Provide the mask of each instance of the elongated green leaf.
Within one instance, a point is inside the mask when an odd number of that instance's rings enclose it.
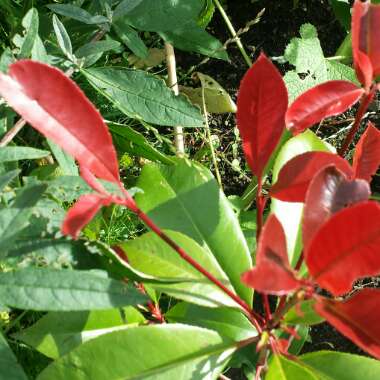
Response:
[[[85,10],[75,5],[71,4],[52,4],[47,7],[54,12],[66,17],[68,17],[86,24],[96,24],[107,23],[108,19],[103,16],[94,16]]]
[[[115,309],[104,311],[78,312],[52,312],[45,315],[32,326],[13,335],[17,339],[33,347],[45,355],[54,359],[58,358],[66,354],[81,344],[86,342],[99,336],[114,331],[130,327],[144,322],[145,318],[137,310],[132,307],[128,307],[120,310]]]
[[[132,268],[143,274],[165,281],[175,282],[171,284],[150,284],[153,288],[157,287],[170,295],[192,302],[207,306],[216,307],[222,305],[237,307],[239,306],[228,296],[208,280],[183,259],[159,237],[153,233],[149,232],[136,239],[128,241],[120,245],[128,257],[128,262]],[[226,275],[221,269],[218,263],[211,253],[198,245],[195,241],[180,233],[171,231],[164,231],[170,237],[196,261],[200,264],[231,290],[233,290]]]
[[[64,54],[70,59],[72,59],[72,53],[73,53],[71,40],[67,32],[65,27],[61,21],[60,21],[56,15],[53,15],[53,25],[57,40],[60,47]]]
[[[286,235],[287,245],[289,260],[292,265],[295,265],[302,248],[301,235],[301,221],[303,209],[303,204],[297,203],[284,202],[276,199],[272,199],[271,210],[275,214],[282,224]],[[297,155],[311,151],[323,151],[332,152],[332,147],[320,140],[312,131],[308,130],[292,138],[285,143],[281,149],[275,161],[273,169],[273,176],[272,183],[276,182],[278,177],[278,173],[285,163]]]
[[[26,31],[26,33],[19,55],[20,58],[27,58],[30,56],[38,34],[39,22],[38,12],[35,8],[31,8],[25,16],[22,22],[22,24]]]
[[[257,335],[257,331],[243,314],[237,310],[223,307],[219,308],[211,308],[203,307],[182,302],[176,305],[165,314],[166,319],[172,322],[182,323],[206,328],[217,331],[220,334],[236,341],[239,341],[253,337]]]
[[[45,157],[49,155],[49,151],[42,150],[28,147],[12,146],[0,147],[0,163],[16,161],[26,159],[39,159]]]
[[[253,292],[240,281],[241,274],[252,266],[249,250],[237,218],[230,204],[210,172],[202,166],[181,158],[176,165],[167,166],[154,164],[147,165],[144,167],[137,186],[142,189],[145,193],[136,195],[136,199],[140,207],[161,227],[180,232],[192,238],[204,248],[209,250],[215,257],[222,269],[228,276],[236,292],[250,304]]]
[[[55,270],[44,268],[31,268],[12,272],[0,273],[0,299],[5,305],[22,309],[54,311],[65,311],[107,309],[116,307],[134,305],[145,301],[145,297],[134,288],[123,283],[110,279],[104,277],[94,273],[84,271],[62,270]]]
[[[113,16],[113,22],[121,18],[140,4],[143,0],[122,0],[117,6],[114,11]]]
[[[322,380],[319,376],[305,366],[303,366],[294,361],[289,360],[282,356],[274,355],[271,360],[269,366],[267,374],[264,380]]]
[[[70,353],[50,365],[39,375],[38,380],[83,380],[87,379],[96,380],[142,379],[147,380],[195,380],[216,379],[222,370],[229,356],[234,350],[234,343],[212,331],[190,326],[172,324],[174,325],[163,325],[136,327],[103,335],[82,345]],[[93,360],[97,358],[102,360]]]
[[[376,380],[380,378],[380,362],[370,358],[351,354],[329,351],[321,351],[304,355],[300,357],[300,362],[310,369],[317,373],[320,379],[325,380]]]
[[[2,191],[3,190],[5,186],[7,186],[9,182],[11,182],[15,177],[19,175],[20,171],[21,170],[17,169],[8,172],[0,176],[0,191]]]
[[[110,50],[116,49],[120,47],[120,43],[116,41],[112,40],[105,40],[101,41],[91,42],[82,46],[78,49],[76,50],[75,55],[79,58],[87,57],[88,56],[100,54]]]
[[[5,380],[27,380],[28,378],[24,372],[22,368],[18,363],[16,358],[13,352],[10,348],[4,336],[0,332],[0,379]]]
[[[58,163],[61,168],[64,175],[72,176],[76,176],[79,174],[77,166],[75,162],[74,158],[65,152],[56,144],[50,140],[48,138],[47,142],[54,156]]]
[[[203,119],[199,109],[191,104],[185,96],[175,96],[173,92],[168,88],[162,80],[154,76],[143,71],[126,69],[110,68],[95,68],[82,71],[90,83],[97,90],[110,100],[121,111],[131,117],[141,119],[147,122],[160,125],[172,126],[179,125],[186,127],[199,127],[203,125]]]

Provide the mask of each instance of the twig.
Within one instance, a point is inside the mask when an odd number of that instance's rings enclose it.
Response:
[[[165,41],[166,62],[168,71],[168,85],[173,91],[177,96],[179,93],[179,91],[176,70],[176,62],[174,50],[173,46]],[[174,126],[174,141],[176,149],[177,155],[183,156],[185,152],[185,146],[183,130],[182,126]]]

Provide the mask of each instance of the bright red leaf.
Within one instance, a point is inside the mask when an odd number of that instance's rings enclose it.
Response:
[[[380,205],[376,202],[367,201],[342,210],[335,214],[318,230],[305,253],[305,259],[310,274],[318,284],[336,296],[342,295],[350,291],[354,281],[363,277],[376,275],[380,273],[380,258],[379,254],[380,236]]]
[[[298,134],[327,117],[337,115],[345,111],[351,106],[358,101],[364,91],[351,82],[340,80],[336,80],[323,83],[312,88],[300,95],[290,106],[286,113],[286,126],[294,135]]]
[[[344,302],[319,297],[314,307],[317,313],[324,317],[328,322],[344,335],[365,351],[377,358],[380,359],[380,325],[379,321],[380,309],[380,290],[367,288],[362,290]]]
[[[275,198],[283,201],[292,202],[304,202],[307,190],[310,182],[318,171],[327,166],[331,165],[335,166],[349,177],[353,174],[352,168],[347,161],[335,154],[324,152],[308,152],[296,156],[287,162],[280,171],[277,182],[273,185],[270,191],[270,195]]]
[[[96,194],[88,194],[80,197],[76,203],[70,208],[66,214],[62,227],[62,233],[65,235],[69,235],[76,239],[81,231],[93,218],[102,206],[106,206],[112,203],[112,197],[105,198]]]
[[[263,293],[269,294],[282,295],[293,291],[300,287],[301,283],[297,280],[293,271],[289,264],[286,246],[286,238],[281,224],[273,213],[268,218],[261,233],[256,255],[256,266],[242,275],[242,280],[246,285],[255,289]]]
[[[365,132],[361,137],[356,147],[355,152],[353,159],[353,169],[355,173],[355,177],[364,179],[369,182],[372,180],[372,176],[376,173],[378,168],[380,164],[380,132],[370,121]]]
[[[61,71],[45,64],[28,60],[23,60],[10,65],[9,75],[0,73],[0,95],[29,123],[46,137],[52,140],[70,154],[75,157],[81,166],[86,168],[99,178],[117,183],[119,182],[119,177],[117,157],[109,131],[100,114],[75,83],[64,75]]]
[[[356,0],[353,7],[352,26],[352,43],[354,62],[358,78],[364,86],[368,89],[372,79],[380,74],[380,4],[373,4],[369,1],[361,2],[360,0]]]
[[[311,182],[307,192],[303,214],[302,229],[302,233],[304,249],[306,249],[317,231],[332,215],[344,208],[356,203],[368,200],[371,193],[369,185],[365,180],[357,179],[350,180],[340,171],[332,166],[328,166],[320,171]]]
[[[237,106],[237,122],[243,142],[243,148],[248,164],[253,172],[257,177],[261,177],[264,169],[271,155],[280,139],[285,127],[285,114],[288,104],[288,97],[286,88],[281,75],[276,68],[266,56],[262,53],[258,59],[245,75],[241,83],[238,95]]]

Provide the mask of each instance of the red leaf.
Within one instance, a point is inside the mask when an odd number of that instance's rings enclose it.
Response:
[[[298,134],[327,117],[333,116],[342,113],[359,100],[364,91],[351,82],[340,80],[335,80],[323,83],[314,87],[300,95],[290,106],[286,114],[286,126],[294,135]]]
[[[89,223],[99,210],[103,206],[109,205],[112,201],[112,198],[105,198],[100,196],[96,194],[88,194],[80,197],[76,203],[69,209],[65,217],[62,227],[62,233],[65,235],[69,235],[76,239],[83,228]]]
[[[75,157],[81,166],[86,168],[99,178],[117,183],[119,182],[118,164],[115,150],[113,146],[111,136],[100,114],[75,83],[68,78],[59,70],[42,63],[26,60],[15,63],[10,66],[9,75],[0,74],[0,93],[11,106],[29,123],[40,132],[60,146],[71,155]]]
[[[308,152],[296,156],[287,162],[280,171],[277,182],[273,185],[270,191],[270,195],[275,198],[283,201],[292,202],[304,202],[305,200],[307,190],[310,182],[318,171],[327,166],[331,165],[335,166],[349,177],[353,174],[352,168],[347,161],[335,154],[324,152]]]
[[[380,5],[376,4],[372,4],[368,1],[363,2],[356,0],[353,7],[352,26],[352,42],[354,62],[358,78],[365,87],[369,89],[369,79],[370,71],[373,71],[371,79],[380,74],[380,31],[379,27],[380,21]],[[368,60],[362,56],[364,55],[368,56]]]
[[[286,294],[298,288],[302,283],[297,280],[293,271],[289,264],[286,247],[286,238],[281,224],[273,213],[268,218],[261,233],[257,251],[256,262],[256,267],[246,272],[242,276],[242,280],[246,285],[264,293],[279,295]]]
[[[347,206],[363,201],[368,200],[371,193],[369,185],[366,181],[359,179],[348,180],[344,174],[333,166],[330,166],[323,169],[315,176],[311,182],[307,192],[303,214],[302,234],[304,247],[306,249],[317,231],[331,216]]]
[[[356,147],[355,152],[353,159],[353,169],[357,178],[361,178],[367,180],[369,183],[372,179],[372,175],[376,174],[378,168],[380,164],[380,132],[370,121],[366,130],[360,139]]]
[[[344,294],[351,290],[353,282],[362,277],[377,275],[380,271],[380,258],[379,254],[380,234],[380,205],[369,201],[360,203],[340,211],[331,217],[316,233],[306,252],[305,257],[309,272],[320,286],[326,289],[336,296]]]
[[[288,104],[288,100],[287,91],[281,75],[276,68],[266,56],[262,53],[258,59],[245,75],[241,83],[238,95],[237,106],[237,122],[243,142],[243,148],[248,164],[253,172],[257,177],[261,177],[264,169],[272,153],[276,147],[284,130],[285,124],[285,114]]]
[[[315,305],[315,310],[340,332],[361,348],[380,360],[380,325],[379,321],[380,309],[380,290],[367,288],[362,290],[344,302],[326,299],[319,297]]]

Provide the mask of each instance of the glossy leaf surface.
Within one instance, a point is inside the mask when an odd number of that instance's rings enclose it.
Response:
[[[243,274],[242,280],[246,285],[255,289],[263,293],[270,294],[281,295],[286,294],[298,288],[300,284],[290,267],[286,247],[286,238],[282,227],[276,216],[272,214],[267,220],[264,226],[260,237],[256,254],[256,266],[249,271]]]
[[[356,177],[365,179],[366,181],[371,182],[373,174],[374,176],[380,164],[380,132],[370,121],[366,130],[361,137],[356,147],[353,159],[353,169]]]
[[[38,380],[83,380],[87,379],[98,380],[138,379],[151,380],[200,380],[217,378],[223,369],[229,354],[233,353],[235,343],[210,330],[196,327],[177,324],[136,327],[104,335],[82,345],[75,350],[50,365],[38,376]],[[136,341],[139,345],[139,350],[136,349]]]
[[[324,318],[319,315],[315,312],[314,308],[315,300],[307,300],[293,307],[285,314],[284,318],[284,322],[288,324],[297,325],[306,325],[308,326],[318,324],[324,321]]]
[[[336,80],[323,83],[312,88],[301,95],[292,103],[286,113],[286,125],[295,135],[302,132],[306,129],[326,118],[332,116],[342,113],[359,100],[364,91],[351,82],[340,80]]]
[[[269,364],[268,371],[265,380],[323,380],[316,373],[305,366],[279,355],[274,355],[271,360]]]
[[[0,93],[5,99],[21,116],[46,137],[50,139],[76,158],[81,166],[86,167],[98,177],[109,181],[118,182],[119,178],[117,158],[110,134],[99,113],[75,83],[69,79],[59,70],[44,64],[27,60],[16,62],[10,66],[9,75],[0,74]]]
[[[364,180],[358,179],[348,180],[344,174],[333,166],[329,166],[324,169],[320,170],[311,182],[307,192],[303,216],[302,228],[303,244],[306,249],[320,227],[334,214],[344,208],[359,202],[368,200],[370,196],[371,192],[368,182]]]
[[[365,351],[379,359],[380,357],[380,325],[378,322],[378,316],[380,312],[380,291],[377,289],[366,288],[356,293],[355,295],[344,301],[337,301],[320,297],[315,306],[317,312],[325,318],[331,324],[344,335],[353,341],[357,345]]]
[[[310,182],[319,170],[321,170],[324,166],[333,165],[349,176],[353,175],[353,170],[347,161],[335,154],[327,152],[317,151],[312,151],[297,155],[288,161],[286,163],[279,172],[277,181],[272,187],[270,191],[271,196],[282,201],[291,202],[304,202]]]
[[[243,142],[243,148],[248,164],[255,175],[260,177],[285,128],[285,114],[288,104],[287,90],[280,74],[276,68],[263,53],[244,76],[239,89],[237,104],[237,122]]]
[[[60,311],[102,309],[108,309],[120,306],[134,305],[145,301],[147,299],[134,288],[118,281],[112,280],[98,274],[84,271],[62,270],[55,270],[44,268],[30,268],[9,272],[0,273],[0,298],[4,304],[16,308],[32,310]]]
[[[380,242],[380,206],[375,202],[363,202],[342,210],[331,217],[316,233],[307,250],[305,257],[309,272],[318,284],[336,296],[349,292],[354,281],[362,277],[380,274],[380,261],[378,257],[378,249]]]
[[[211,252],[230,281],[237,293],[247,302],[251,302],[252,291],[243,284],[240,279],[241,274],[252,267],[250,253],[236,215],[227,199],[220,189],[212,174],[206,168],[182,158],[174,165],[167,166],[154,164],[145,165],[137,185],[145,193],[136,195],[136,201],[142,210],[148,214],[156,224],[163,228],[180,232],[192,238],[201,246]]]

